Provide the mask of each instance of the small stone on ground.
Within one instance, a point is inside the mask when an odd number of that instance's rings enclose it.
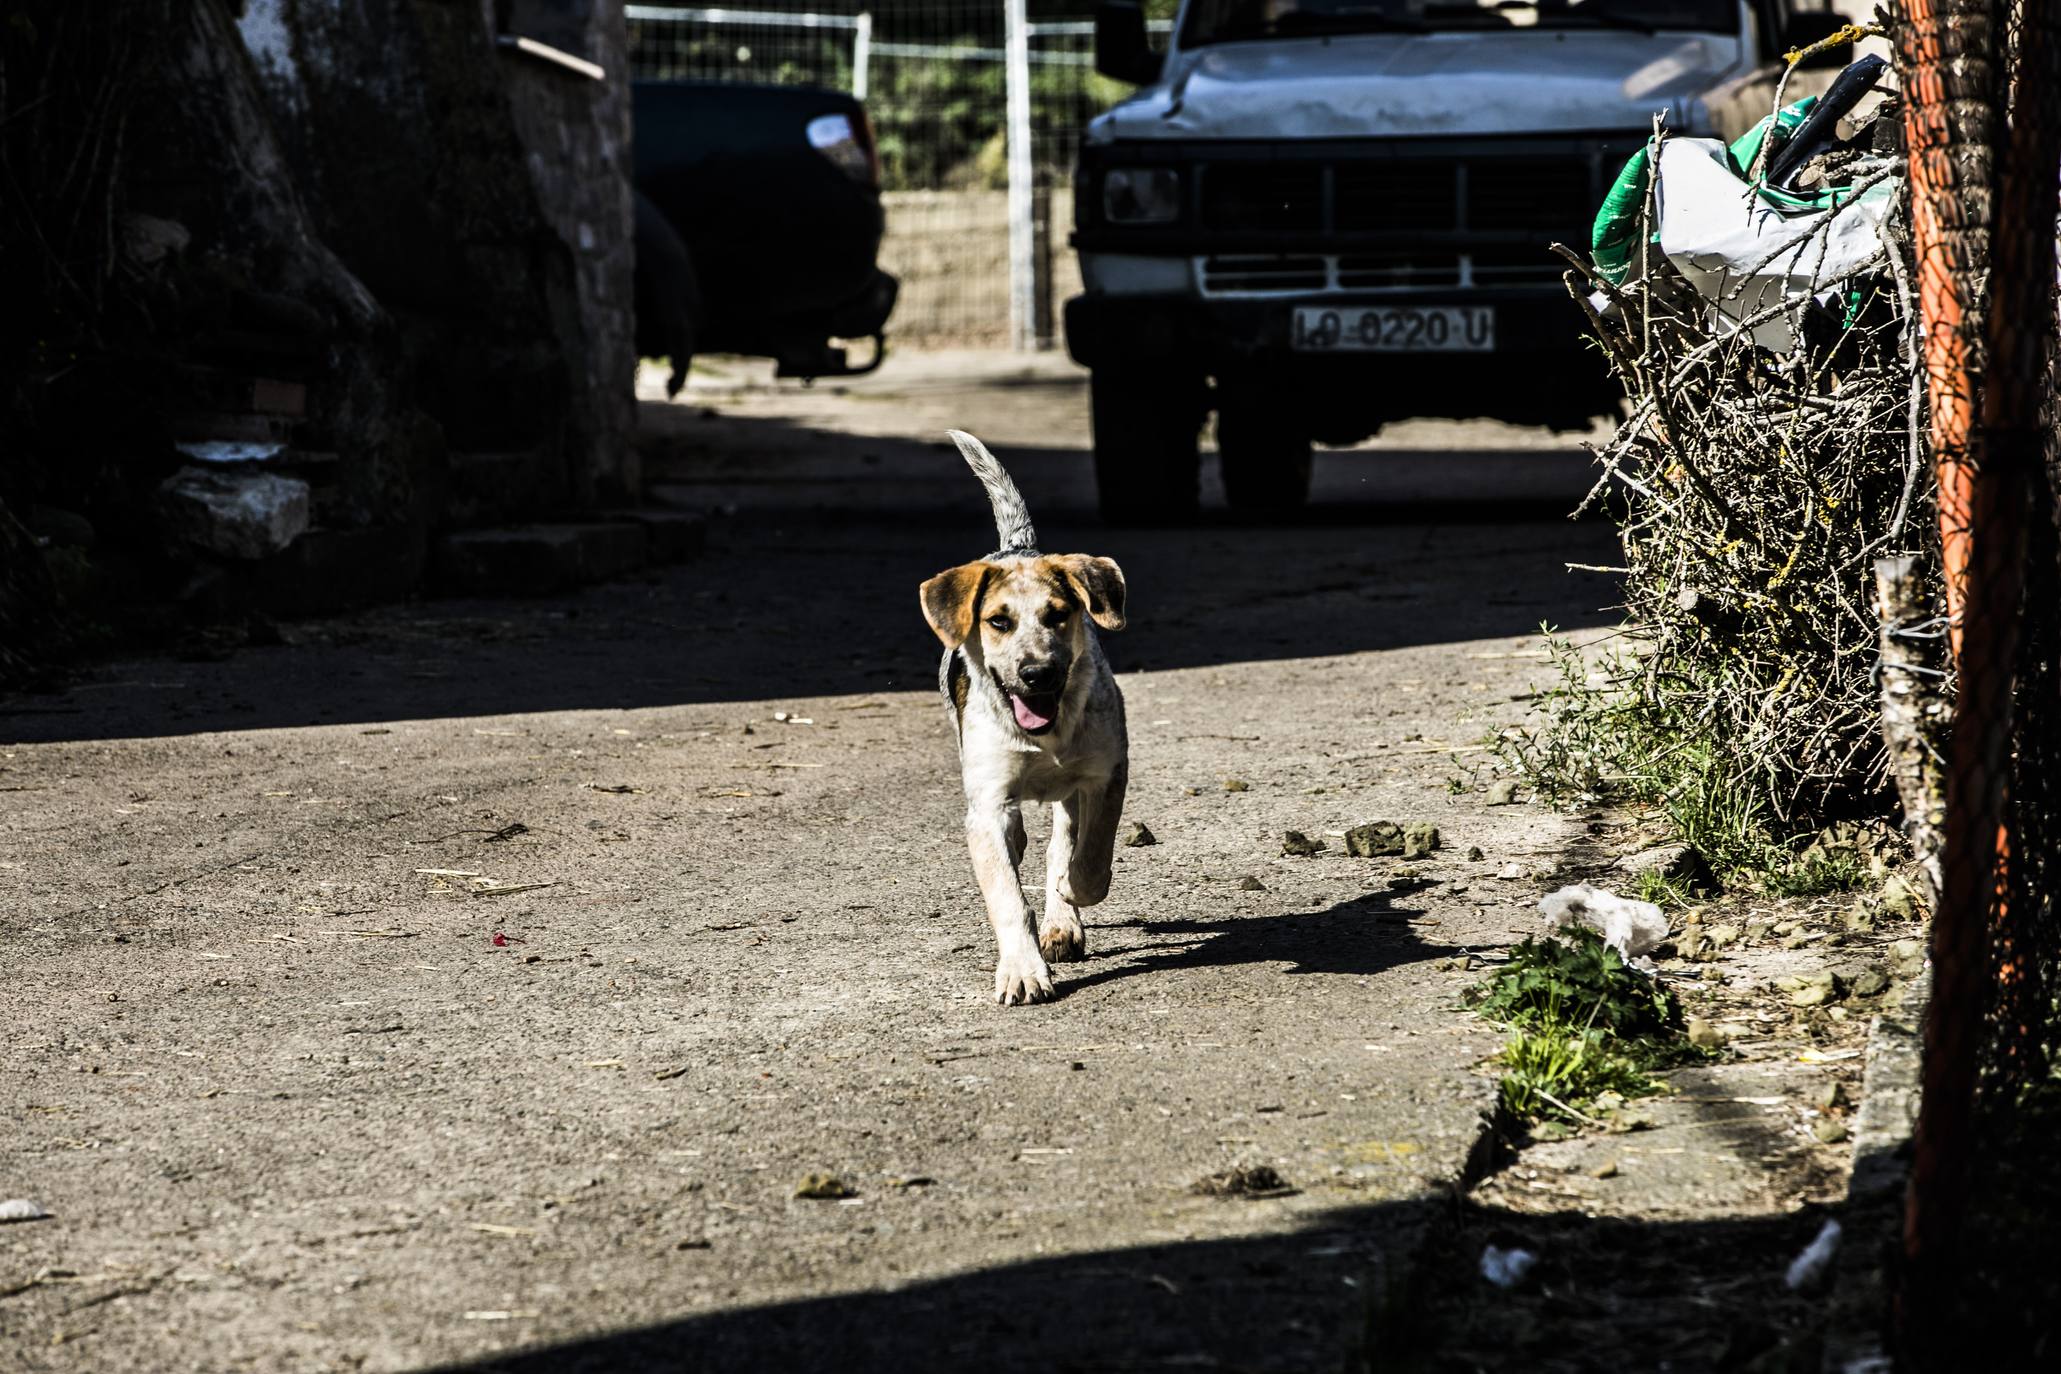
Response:
[[[1237,1167],[1208,1175],[1191,1185],[1190,1192],[1204,1196],[1258,1198],[1290,1196],[1297,1191],[1272,1167],[1265,1165]]]

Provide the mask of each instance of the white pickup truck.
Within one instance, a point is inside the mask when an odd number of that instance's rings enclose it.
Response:
[[[1097,69],[1143,88],[1090,125],[1076,172],[1075,237],[1085,290],[1064,311],[1069,352],[1091,371],[1097,472],[1104,515],[1117,520],[1176,520],[1196,506],[1199,427],[1213,409],[1225,490],[1234,506],[1283,510],[1307,499],[1312,443],[1353,444],[1402,416],[1474,414],[1573,428],[1610,409],[1617,395],[1585,342],[1549,242],[1586,247],[1598,205],[1627,156],[1647,139],[1657,113],[1675,133],[1732,137],[1768,111],[1783,51],[1832,35],[1844,20],[1782,0],[1184,0],[1165,53],[1153,52],[1137,5],[1105,3],[1097,13]],[[1851,53],[1839,47],[1812,64],[1837,68]],[[1817,88],[1796,80],[1790,98]]]

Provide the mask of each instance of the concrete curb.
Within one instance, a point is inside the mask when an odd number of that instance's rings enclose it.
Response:
[[[1893,1005],[1871,1021],[1861,1102],[1855,1117],[1853,1161],[1847,1202],[1841,1213],[1844,1238],[1834,1275],[1823,1369],[1826,1374],[1886,1374],[1894,1368],[1886,1343],[1890,1314],[1891,1281],[1900,1248],[1905,1188],[1920,1097],[1923,1019],[1930,988],[1929,971],[1901,987]]]
[[[1497,1079],[1485,1079],[1488,1090],[1477,1119],[1477,1134],[1456,1177],[1433,1184],[1430,1210],[1410,1242],[1383,1256],[1362,1277],[1363,1314],[1357,1325],[1358,1345],[1348,1349],[1343,1374],[1414,1374],[1432,1368],[1435,1351],[1429,1347],[1423,1315],[1427,1299],[1428,1265],[1436,1245],[1458,1220],[1459,1207],[1471,1191],[1503,1163],[1522,1124],[1503,1107]]]

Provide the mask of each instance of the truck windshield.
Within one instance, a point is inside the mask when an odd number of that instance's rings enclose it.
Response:
[[[1526,28],[1566,29],[1579,28],[1620,29],[1648,33],[1666,30],[1736,33],[1739,13],[1736,0],[1192,0],[1182,27],[1181,46],[1190,48],[1225,42],[1360,33],[1411,33],[1460,30],[1499,31]]]

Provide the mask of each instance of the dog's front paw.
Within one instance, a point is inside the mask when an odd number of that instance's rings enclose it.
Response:
[[[1076,918],[1050,923],[1040,931],[1039,942],[1040,951],[1048,964],[1081,960],[1085,957],[1085,931]]]
[[[1053,997],[1053,989],[1049,967],[1035,950],[1025,949],[1013,952],[1004,952],[998,961],[995,976],[995,994],[997,1002],[1003,1005],[1015,1005],[1046,1001]]]

